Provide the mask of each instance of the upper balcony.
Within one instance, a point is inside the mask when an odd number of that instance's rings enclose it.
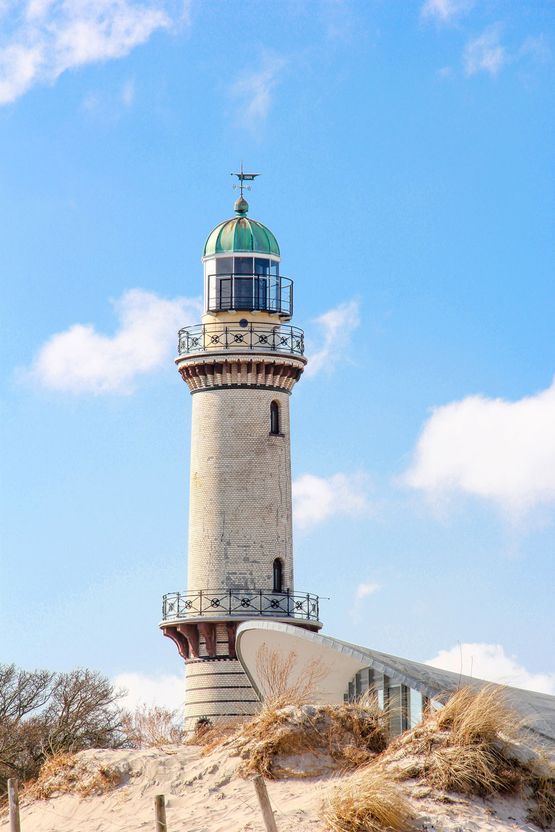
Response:
[[[304,355],[304,333],[300,328],[289,326],[276,326],[266,323],[250,323],[246,320],[233,323],[223,323],[198,324],[181,329],[178,334],[178,355],[183,356],[196,353],[227,350],[231,351],[274,352],[300,356]]]
[[[276,314],[287,319],[291,318],[293,313],[293,281],[289,278],[274,274],[253,273],[210,274],[207,279],[207,302],[206,311],[210,312],[233,311],[263,311]]]

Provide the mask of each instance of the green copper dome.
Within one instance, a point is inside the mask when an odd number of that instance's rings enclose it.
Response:
[[[203,257],[222,253],[245,252],[253,252],[280,256],[280,251],[278,243],[272,232],[260,222],[241,215],[225,221],[216,226],[207,238],[204,249]]]

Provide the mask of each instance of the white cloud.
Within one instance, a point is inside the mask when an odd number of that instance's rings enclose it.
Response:
[[[355,593],[355,601],[361,601],[370,595],[375,593],[381,589],[381,587],[379,584],[370,582],[371,583],[360,583],[357,587]]]
[[[51,336],[40,349],[29,371],[34,380],[47,389],[80,394],[84,393],[101,394],[106,393],[127,394],[133,391],[136,378],[158,368],[170,359],[176,343],[177,332],[199,308],[197,300],[183,298],[166,300],[153,293],[138,289],[131,289],[113,304],[119,319],[119,327],[113,336],[99,333],[92,324],[75,324],[65,331]]]
[[[185,687],[185,675],[171,675],[149,676],[144,674],[131,672],[119,674],[113,678],[112,682],[117,689],[123,689],[127,691],[126,695],[121,701],[122,706],[131,710],[144,705],[163,707],[173,710],[180,710],[184,707]]]
[[[421,8],[421,14],[423,18],[433,19],[441,23],[447,23],[469,12],[475,4],[475,0],[426,0]]]
[[[555,673],[531,673],[518,663],[516,657],[508,655],[500,644],[474,643],[464,643],[455,646],[448,650],[442,650],[433,658],[426,662],[428,665],[485,680],[549,694],[555,694]]]
[[[360,515],[370,510],[370,503],[368,495],[368,476],[363,473],[347,474],[337,473],[326,478],[320,477],[310,474],[303,474],[292,482],[293,510],[295,522],[302,528],[308,528],[325,521],[333,516],[342,515]]]
[[[360,305],[356,299],[343,303],[319,316],[313,321],[321,329],[321,347],[308,354],[309,359],[305,373],[309,376],[314,375],[325,369],[330,369],[340,361],[344,359],[349,346],[352,334],[359,325],[360,321],[359,311]]]
[[[465,74],[471,76],[481,72],[486,72],[493,76],[497,75],[507,61],[506,51],[500,41],[500,31],[499,26],[495,25],[489,27],[479,36],[471,40],[466,44],[463,55]]]
[[[253,131],[257,130],[266,119],[271,108],[273,93],[279,81],[287,62],[285,58],[275,53],[264,52],[259,69],[241,74],[231,87],[231,96],[237,103],[237,124]]]
[[[20,4],[13,4],[7,13],[3,35],[0,39],[0,104],[11,103],[38,83],[52,83],[68,70],[90,63],[124,57],[135,47],[146,42],[156,30],[170,28],[178,19],[185,20],[187,15],[177,14],[176,0],[150,0],[141,4],[130,0],[25,0]]]
[[[435,409],[423,428],[417,443],[412,465],[401,479],[407,485],[436,496],[452,492],[460,492],[492,500],[510,511],[523,512],[539,504],[555,502],[555,380],[548,389],[513,402],[502,399],[491,399],[481,396],[471,396]]]

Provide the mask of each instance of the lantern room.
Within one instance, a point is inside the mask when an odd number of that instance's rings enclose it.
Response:
[[[203,254],[205,295],[205,311],[207,315],[220,317],[221,313],[250,312],[260,312],[275,316],[280,320],[289,320],[293,313],[293,282],[280,274],[280,251],[278,243],[272,232],[260,222],[247,217],[249,205],[242,195],[234,204],[236,216],[221,223],[213,229],[206,241]]]

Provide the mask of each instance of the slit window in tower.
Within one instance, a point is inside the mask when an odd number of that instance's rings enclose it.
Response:
[[[276,401],[272,401],[270,407],[270,433],[274,435],[280,435],[280,420],[279,405]]]
[[[283,592],[283,566],[281,558],[276,558],[273,563],[273,592],[279,593]]]

